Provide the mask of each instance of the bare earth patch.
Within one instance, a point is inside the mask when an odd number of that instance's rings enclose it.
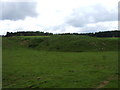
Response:
[[[115,75],[113,75],[111,76],[104,81],[100,83],[100,84],[96,89],[104,88],[110,81],[116,79],[118,77]]]

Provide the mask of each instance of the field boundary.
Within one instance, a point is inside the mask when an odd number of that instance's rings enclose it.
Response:
[[[0,89],[2,89],[2,37],[0,37]]]

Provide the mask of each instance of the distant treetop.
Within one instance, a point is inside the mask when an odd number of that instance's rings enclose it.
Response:
[[[55,34],[56,35],[84,35],[96,37],[120,37],[120,31],[119,30],[115,30],[113,31],[106,31],[91,33],[67,33]],[[23,31],[21,32],[7,32],[7,35],[6,33],[5,37],[18,36],[47,36],[54,35],[53,33],[45,32],[35,31],[37,32],[31,31]]]

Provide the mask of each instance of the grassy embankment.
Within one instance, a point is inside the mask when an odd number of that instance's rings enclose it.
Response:
[[[117,85],[118,81],[117,79],[118,73],[118,54],[117,50],[118,50],[117,46],[118,38],[97,38],[85,36],[51,36],[49,37],[9,37],[11,38],[5,37],[3,39],[3,88],[100,88],[98,87],[103,88],[101,87],[108,88],[116,88],[119,86]]]

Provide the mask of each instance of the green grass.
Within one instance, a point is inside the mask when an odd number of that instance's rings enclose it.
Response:
[[[91,88],[95,87],[100,84],[99,83],[117,72],[117,53],[115,52],[88,52],[78,53],[72,52],[74,53],[66,52],[45,52],[32,50],[24,49],[18,49],[14,51],[11,51],[7,50],[3,51],[3,87],[7,87],[22,88],[31,86],[36,87],[59,87],[72,88],[70,87],[77,88],[84,88],[82,87]],[[46,84],[45,82],[46,80]]]
[[[86,36],[78,36],[72,35],[74,36],[67,35],[63,36],[57,35],[59,36],[55,35],[54,35],[52,36],[45,38],[47,37],[36,37],[33,36],[29,37],[31,36],[26,37],[28,36],[18,37],[10,37],[9,39],[13,41],[14,41],[18,43],[18,45],[22,45],[22,46],[35,49],[39,50],[54,51],[71,52],[76,52],[93,51],[114,51],[118,50],[118,39],[104,38],[98,38]]]
[[[47,37],[51,37],[49,36],[18,36],[16,37],[27,38],[40,38]]]
[[[113,45],[117,43],[112,43],[111,42],[117,42],[115,41],[110,40],[105,41],[99,37],[96,41],[96,38],[91,37],[91,39],[88,37],[81,37],[77,36],[72,37],[66,36],[63,37],[59,36],[52,36],[54,37],[46,38],[39,38],[37,39],[33,38],[27,39],[12,37],[14,38],[3,38],[3,88],[97,88],[101,83],[102,82],[113,75],[117,75],[118,71],[118,53],[115,48],[116,47],[112,47]],[[94,50],[90,49],[91,48],[87,46],[90,45],[87,43],[89,40],[94,41],[97,43],[98,47],[103,46],[98,44],[103,41],[107,44],[108,44],[111,43],[111,44],[111,48],[107,48],[110,50],[97,50],[94,46]],[[85,47],[83,52],[73,52],[69,46],[65,46],[66,42],[70,45],[74,42],[79,42],[80,40],[84,42],[81,47],[79,44],[77,48],[81,48]],[[47,43],[54,43],[52,44],[55,48],[56,47],[55,43],[59,43],[62,47],[68,48],[69,47],[68,51],[64,49],[63,50],[50,50],[49,48],[50,46],[45,44]],[[109,84],[104,87],[108,88],[118,88],[117,84],[118,80],[116,78],[115,80],[111,80]],[[34,47],[29,47],[29,45],[33,42],[37,44],[34,49]],[[42,46],[43,49],[41,49],[40,44],[45,46],[44,47]],[[73,40],[71,43],[71,39]],[[64,44],[63,46],[61,45]]]
[[[104,88],[115,88],[119,86],[118,84],[119,84],[118,80],[118,76],[115,77],[111,80],[110,81]]]

